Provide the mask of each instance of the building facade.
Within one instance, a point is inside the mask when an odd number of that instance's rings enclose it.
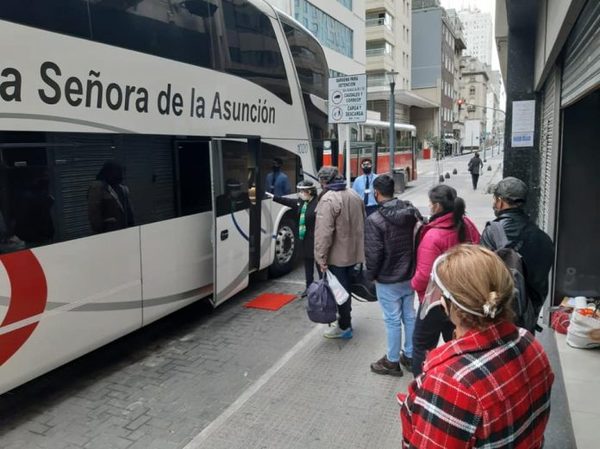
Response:
[[[389,120],[390,83],[387,74],[393,71],[397,73],[395,77],[395,90],[396,94],[395,109],[395,121],[399,123],[410,123],[410,101],[407,105],[407,93],[410,89],[411,81],[411,0],[367,0],[365,5],[367,70],[368,78],[368,109],[379,113],[382,120]]]
[[[456,66],[457,56],[464,48],[461,34],[455,28],[455,22],[449,18],[445,9],[440,6],[439,0],[413,0],[412,19],[413,23],[412,32],[412,91],[436,104],[435,108],[416,110],[412,108],[411,113],[412,122],[417,126],[419,141],[427,136],[450,137],[454,136],[453,127],[455,102],[458,98],[458,91],[456,87],[459,82],[460,72]]]
[[[556,305],[565,296],[600,297],[600,285],[598,224],[600,220],[600,178],[598,174],[600,155],[597,132],[600,114],[600,3],[596,0],[497,0],[496,5],[496,40],[502,74],[505,82],[507,101],[504,152],[504,175],[517,177],[525,181],[530,187],[527,209],[531,216],[554,240],[556,255],[551,281],[550,301]],[[533,133],[525,140],[521,138],[524,111],[535,119]]]
[[[468,129],[462,137],[461,144],[465,149],[474,150],[479,150],[484,148],[486,144],[486,138],[487,124],[489,120],[493,120],[493,113],[488,107],[488,98],[490,91],[490,67],[482,62],[477,58],[472,56],[463,56],[460,63],[462,72],[461,82],[460,97],[464,102],[461,108],[460,115],[460,121],[466,124]]]
[[[458,13],[464,28],[464,34],[467,48],[464,54],[475,57],[485,64],[492,66],[493,24],[490,14],[481,12],[477,9],[472,10],[462,10]]]
[[[335,76],[364,73],[366,62],[365,43],[365,22],[364,18],[365,0],[267,0],[274,6],[295,18],[314,34],[323,47],[329,66],[331,76]]]

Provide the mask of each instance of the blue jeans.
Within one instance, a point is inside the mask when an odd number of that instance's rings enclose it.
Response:
[[[404,348],[404,353],[406,357],[411,358],[413,351],[413,344],[412,344],[416,313],[414,307],[414,292],[410,285],[410,281],[388,284],[376,283],[376,289],[377,297],[382,309],[387,337],[387,359],[392,362],[398,362],[400,358],[400,354],[402,346],[402,326],[403,324],[405,337]]]

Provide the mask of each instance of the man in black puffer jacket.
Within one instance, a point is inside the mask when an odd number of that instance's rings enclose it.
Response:
[[[375,198],[379,206],[378,210],[367,218],[365,226],[365,243],[366,273],[368,278],[376,282],[377,297],[382,309],[387,335],[387,354],[377,361],[371,364],[371,370],[378,374],[388,374],[402,377],[401,363],[410,369],[412,362],[412,336],[415,322],[414,293],[409,283],[414,271],[415,253],[413,233],[416,223],[422,219],[421,215],[411,203],[394,198],[394,180],[385,174],[374,179],[373,185]],[[402,352],[402,325],[404,329],[404,349]]]

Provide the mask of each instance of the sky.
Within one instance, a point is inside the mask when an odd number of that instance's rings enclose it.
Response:
[[[445,9],[453,8],[459,11],[462,9],[477,8],[483,12],[489,13],[492,17],[492,21],[495,25],[495,6],[496,0],[440,0],[441,4]],[[493,43],[492,56],[492,70],[499,70],[499,62],[495,45]]]

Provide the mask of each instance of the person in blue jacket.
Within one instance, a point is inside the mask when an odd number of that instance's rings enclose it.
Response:
[[[372,160],[368,158],[362,160],[361,167],[364,175],[359,176],[355,179],[352,187],[364,201],[366,214],[368,216],[377,210],[378,206],[374,196],[373,182],[377,175],[372,172]]]
[[[288,176],[281,170],[283,163],[282,159],[278,158],[273,158],[272,171],[267,174],[265,188],[266,192],[279,197],[287,195],[291,193],[291,188]]]

